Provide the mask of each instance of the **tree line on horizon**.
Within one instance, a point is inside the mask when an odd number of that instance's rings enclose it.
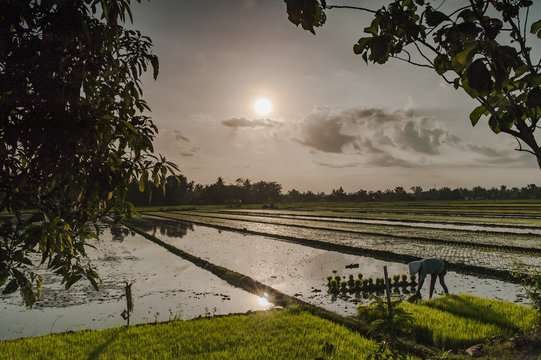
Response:
[[[424,189],[420,186],[414,186],[407,190],[401,186],[390,189],[373,191],[361,189],[355,192],[348,193],[341,187],[334,189],[329,193],[307,191],[301,192],[295,189],[290,190],[286,193],[282,193],[282,185],[274,181],[262,181],[254,182],[249,179],[239,178],[233,184],[226,184],[221,176],[215,183],[206,185],[198,184],[182,175],[176,177],[172,176],[167,177],[165,184],[165,194],[161,187],[148,186],[141,192],[137,180],[132,181],[129,185],[126,200],[137,206],[207,205],[227,205],[233,207],[245,204],[262,204],[267,207],[273,207],[278,203],[315,202],[354,202],[387,201],[442,200],[506,200],[529,199],[541,199],[541,188],[532,183],[522,188],[504,186],[487,188],[476,186],[470,189],[464,188],[453,188],[447,187]]]

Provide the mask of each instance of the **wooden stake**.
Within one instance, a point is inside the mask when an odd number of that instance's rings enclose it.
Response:
[[[384,275],[386,291],[386,294],[388,306],[388,314],[390,319],[392,320],[392,310],[391,303],[389,278],[388,277],[387,266],[384,266]]]

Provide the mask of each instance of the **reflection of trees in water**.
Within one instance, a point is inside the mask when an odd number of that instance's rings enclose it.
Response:
[[[189,230],[193,231],[193,225],[189,223],[186,223],[172,220],[162,219],[137,218],[132,220],[132,224],[138,228],[146,232],[152,233],[154,236],[159,230],[159,234],[170,237],[182,237],[186,235]]]
[[[135,232],[119,224],[112,223],[114,224],[111,224],[109,229],[112,235],[112,240],[115,241],[122,242],[125,238],[126,236],[131,235],[131,236],[135,235]]]

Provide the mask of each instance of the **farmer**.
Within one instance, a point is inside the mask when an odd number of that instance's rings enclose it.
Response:
[[[409,263],[410,274],[414,274],[419,273],[419,280],[416,295],[420,297],[420,291],[422,287],[427,274],[431,274],[430,291],[430,299],[432,298],[434,287],[436,280],[437,276],[445,294],[449,294],[448,289],[444,281],[444,277],[446,273],[445,262],[439,259],[433,258],[429,258],[418,261],[414,261]]]

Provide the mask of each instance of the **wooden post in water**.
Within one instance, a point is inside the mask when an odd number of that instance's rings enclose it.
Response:
[[[384,275],[386,291],[386,295],[388,307],[388,311],[389,319],[392,320],[392,311],[391,302],[390,291],[390,287],[387,269],[387,266],[384,266]]]
[[[133,310],[133,301],[131,291],[131,287],[133,283],[128,284],[128,282],[127,281],[125,286],[126,304],[127,317],[126,318],[127,322],[127,326],[129,326],[130,318],[130,314]]]

